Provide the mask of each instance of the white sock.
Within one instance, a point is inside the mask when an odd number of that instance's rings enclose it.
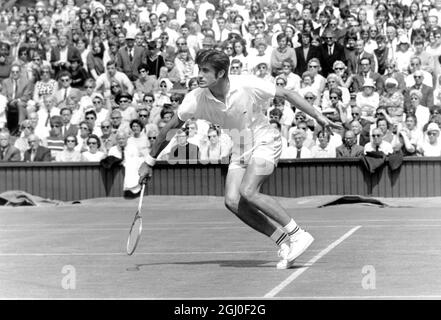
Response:
[[[288,234],[290,236],[294,235],[298,230],[300,230],[299,226],[296,223],[292,218],[291,220],[284,228]]]
[[[290,239],[289,238],[288,234],[281,228],[277,228],[270,237],[278,246],[281,246],[282,242],[283,243]]]

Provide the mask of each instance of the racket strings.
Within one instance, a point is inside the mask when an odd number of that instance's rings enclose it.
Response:
[[[135,250],[140,238],[142,230],[142,218],[138,215],[137,215],[130,230],[127,245],[127,252],[128,254],[132,254]]]

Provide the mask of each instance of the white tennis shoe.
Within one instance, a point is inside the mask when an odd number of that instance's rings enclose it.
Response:
[[[294,265],[295,259],[305,252],[307,248],[311,245],[314,240],[311,234],[303,230],[299,230],[296,234],[294,234],[290,240],[290,245],[282,244],[281,248],[278,253],[282,260],[277,263],[276,268],[279,269],[289,269]]]

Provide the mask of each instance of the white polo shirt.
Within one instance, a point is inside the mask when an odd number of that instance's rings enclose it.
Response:
[[[185,121],[191,118],[204,119],[214,124],[219,124],[222,128],[227,130],[236,129],[240,131],[247,129],[254,131],[260,128],[269,127],[269,121],[265,116],[262,110],[262,106],[268,104],[270,100],[274,98],[276,90],[275,84],[261,79],[251,75],[232,75],[229,77],[230,83],[230,87],[226,97],[226,102],[225,104],[213,96],[212,92],[207,88],[198,88],[188,93],[185,97],[177,112],[178,116],[181,120]]]

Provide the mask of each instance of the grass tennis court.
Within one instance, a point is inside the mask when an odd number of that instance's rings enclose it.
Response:
[[[318,208],[314,198],[281,199],[282,203],[299,224],[307,229],[315,237],[315,241],[307,252],[296,261],[295,268],[287,270],[276,270],[277,248],[263,236],[250,229],[224,208],[223,198],[202,197],[145,196],[143,207],[143,232],[139,246],[133,256],[127,256],[125,250],[127,235],[137,204],[137,199],[129,200],[114,198],[87,200],[81,204],[52,207],[38,207],[0,208],[0,299],[28,298],[95,299],[256,299],[266,298],[287,299],[441,299],[441,280],[439,276],[441,231],[441,201],[434,199],[393,200],[400,205],[383,208],[374,205],[360,204],[341,205]],[[64,289],[66,277],[75,282],[74,289]]]

